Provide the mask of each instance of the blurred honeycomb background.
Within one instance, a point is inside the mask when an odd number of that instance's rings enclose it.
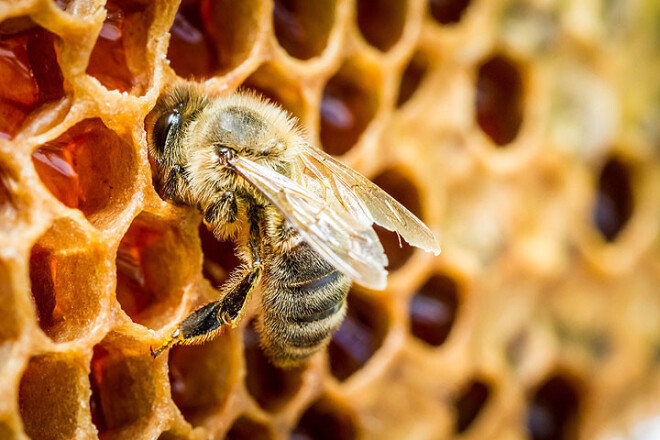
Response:
[[[659,439],[660,429],[660,3],[651,0],[186,0],[1,0],[0,15],[0,439],[402,439]],[[348,317],[327,350],[299,369],[281,370],[270,365],[260,349],[251,319],[257,311],[257,300],[239,327],[202,346],[177,348],[153,361],[148,353],[194,308],[217,297],[216,290],[236,263],[231,243],[218,243],[200,223],[200,214],[163,202],[153,189],[143,121],[163,88],[179,79],[205,82],[213,93],[227,94],[239,87],[257,90],[297,116],[317,145],[367,175],[423,219],[441,238],[443,253],[438,258],[398,243],[395,235],[379,231],[390,259],[391,274],[386,292],[352,289]]]

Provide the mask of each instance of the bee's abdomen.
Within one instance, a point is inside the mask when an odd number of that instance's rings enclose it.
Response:
[[[262,323],[261,332],[263,345],[273,362],[280,365],[294,365],[303,361],[326,345],[332,334],[340,325],[344,317],[346,309],[346,296],[350,286],[350,280],[324,260],[304,242],[287,253],[275,256],[269,265],[267,274],[264,278]]]

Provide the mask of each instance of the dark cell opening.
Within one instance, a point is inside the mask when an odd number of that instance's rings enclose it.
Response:
[[[74,438],[78,427],[82,424],[79,399],[84,390],[81,384],[82,369],[74,363],[67,362],[52,356],[39,356],[31,359],[20,381],[19,396],[19,407],[26,434],[33,439]]]
[[[476,98],[476,117],[479,125],[484,132],[496,145],[501,146],[512,142],[517,135],[523,119],[523,109],[524,85],[519,66],[512,60],[502,55],[495,55],[480,66],[478,72]]]
[[[277,104],[296,117],[301,118],[304,112],[304,100],[301,92],[297,84],[273,66],[268,64],[264,64],[256,71],[243,83],[242,88],[255,91],[269,100]]]
[[[324,89],[321,105],[321,119],[320,136],[323,147],[329,154],[340,155],[346,153],[355,145],[366,128],[375,115],[378,104],[379,77],[372,74],[351,64],[345,64],[338,73],[329,80]]]
[[[403,0],[357,0],[357,18],[359,29],[367,42],[382,51],[386,51],[396,44],[402,34],[406,18],[407,1]]]
[[[353,292],[349,292],[348,301],[348,313],[341,326],[333,336],[328,349],[332,374],[338,379],[343,381],[359,370],[372,357],[382,344],[388,330],[388,321],[387,312],[383,306],[370,299],[364,298]]]
[[[183,2],[176,15],[172,26],[170,30],[171,36],[168,55],[172,67],[178,75],[187,78],[206,78],[212,76],[219,68],[218,56],[213,42],[205,32],[199,3],[187,1]]]
[[[420,85],[428,70],[429,66],[429,61],[428,57],[424,52],[416,51],[409,62],[404,71],[401,80],[397,102],[397,107],[401,107],[405,103],[410,100]]]
[[[445,25],[459,22],[463,16],[465,11],[470,4],[470,0],[429,0],[429,7],[432,17],[439,23]]]
[[[97,261],[102,258],[101,250],[92,245],[84,249],[81,245],[86,239],[81,235],[76,238],[76,228],[69,221],[64,220],[58,222],[41,237],[31,250],[30,263],[30,273],[31,289],[39,326],[54,341],[59,342],[76,339],[84,335],[86,329],[94,325],[100,308],[99,298],[102,292],[97,295],[80,294],[82,292],[92,292],[105,282],[109,274],[105,274]],[[59,248],[52,243],[61,243],[64,236],[72,248]]]
[[[351,440],[357,438],[357,432],[353,416],[344,408],[343,408],[336,403],[327,399],[321,399],[308,408],[301,418],[297,426],[291,434],[291,440]]]
[[[600,175],[598,185],[598,191],[593,214],[593,220],[597,228],[605,239],[610,242],[615,240],[632,215],[633,209],[633,193],[631,185],[631,176],[628,167],[622,162],[616,158],[610,158],[603,168]]]
[[[244,341],[245,359],[247,368],[246,385],[249,392],[263,409],[270,411],[276,411],[282,408],[298,391],[302,383],[303,368],[283,369],[273,365],[259,346],[259,337],[252,324],[246,328],[244,335]]]
[[[373,182],[417,216],[421,218],[421,203],[417,189],[414,185],[403,173],[393,170],[387,170],[374,178]],[[382,244],[389,261],[387,269],[393,271],[402,267],[414,253],[414,248],[408,244],[394,232],[386,230],[384,228],[377,226],[376,231]]]
[[[464,433],[472,424],[482,411],[489,397],[490,391],[488,385],[480,381],[472,381],[465,389],[455,402],[455,408],[457,416],[456,423],[456,433]]]
[[[319,0],[315,1],[299,0],[275,0],[273,12],[273,24],[276,36],[280,45],[291,55],[297,58],[306,60],[321,54],[326,47],[328,39],[334,20],[335,0]]]
[[[58,60],[57,36],[36,25],[30,20],[22,17],[3,22],[0,26],[0,76],[3,80],[0,86],[0,138],[10,139],[17,133],[29,114],[40,105],[56,100],[64,96],[63,79]]]
[[[238,258],[235,253],[235,249],[234,244],[230,241],[219,241],[213,234],[204,224],[200,224],[199,233],[203,255],[203,275],[210,282],[213,287],[218,288],[226,281],[231,273],[240,263]]]
[[[458,304],[458,288],[456,284],[450,277],[443,275],[435,275],[425,283],[411,299],[410,308],[410,322],[412,335],[433,346],[441,346],[448,337],[456,317]]]
[[[153,377],[153,360],[144,346],[135,346],[123,352],[118,346],[127,347],[130,343],[124,340],[116,344],[110,340],[115,338],[111,335],[94,348],[90,367],[91,371],[89,378],[92,393],[90,399],[91,418],[102,439],[107,431],[118,431],[142,420],[148,419],[155,405],[156,393],[155,385],[158,381]]]
[[[530,437],[534,440],[569,440],[577,438],[576,426],[580,401],[579,393],[572,381],[560,375],[555,375],[542,384],[535,393],[531,400],[527,415],[527,427]]]
[[[81,210],[94,225],[102,228],[115,221],[117,212],[131,198],[133,182],[125,177],[135,174],[135,159],[132,147],[121,139],[118,135],[109,129],[98,119],[88,119],[77,124],[59,137],[40,146],[32,155],[32,161],[42,182],[57,199],[68,207]]]
[[[192,249],[181,244],[189,241],[190,237],[184,237],[181,230],[149,214],[141,214],[133,222],[119,244],[116,260],[117,274],[117,298],[123,310],[133,321],[151,328],[158,328],[168,323],[181,299],[184,285],[193,275],[194,268],[183,262],[193,260],[194,254]]]
[[[275,438],[273,432],[268,427],[245,416],[240,416],[234,423],[226,435],[225,440],[270,440]]]
[[[257,19],[260,8],[257,0],[234,1],[230,0],[194,0],[182,2],[170,31],[172,35],[168,52],[168,57],[175,72],[180,76],[190,79],[194,78],[201,79],[208,78],[218,73],[230,70],[240,64],[248,55],[258,30]]]
[[[183,415],[192,425],[197,426],[201,425],[207,417],[221,409],[225,404],[237,379],[237,365],[235,361],[235,342],[230,333],[226,332],[221,334],[211,341],[201,345],[193,346],[179,346],[172,349],[169,356],[169,376],[172,396],[173,400]]]

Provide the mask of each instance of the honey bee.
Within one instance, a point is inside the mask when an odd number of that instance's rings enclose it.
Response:
[[[155,185],[164,199],[197,208],[202,214],[205,223],[218,239],[234,239],[241,264],[222,287],[220,298],[192,312],[157,350],[151,350],[154,357],[173,345],[200,343],[214,337],[225,326],[233,327],[241,317],[253,289],[260,284],[262,291],[262,302],[257,324],[262,347],[273,363],[284,367],[298,365],[325,346],[346,315],[346,295],[352,281],[372,289],[384,289],[386,282],[388,260],[373,227],[374,223],[396,232],[410,244],[438,254],[440,250],[433,233],[407,209],[366,178],[310,144],[291,116],[277,106],[254,94],[239,92],[227,97],[210,97],[202,86],[187,85],[175,87],[161,96],[146,121],[150,153],[154,169]]]

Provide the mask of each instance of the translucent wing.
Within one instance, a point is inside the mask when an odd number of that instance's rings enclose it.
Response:
[[[333,198],[343,206],[345,210],[360,221],[370,224],[374,222],[388,230],[397,232],[410,244],[438,255],[441,249],[435,237],[425,224],[401,204],[372,182],[357,172],[337,161],[323,152],[311,146],[306,146],[298,156],[298,172],[301,176],[302,184],[306,187],[315,186],[314,180],[322,182],[321,187],[332,192],[332,196],[324,195],[325,200]]]
[[[324,258],[339,270],[357,282],[370,288],[381,289],[385,288],[387,272],[384,268],[387,262],[382,246],[370,223],[366,224],[359,219],[354,218],[345,210],[337,209],[328,202],[311,191],[273,170],[236,155],[230,162],[236,171],[262,193],[284,216],[299,232],[304,240]]]

